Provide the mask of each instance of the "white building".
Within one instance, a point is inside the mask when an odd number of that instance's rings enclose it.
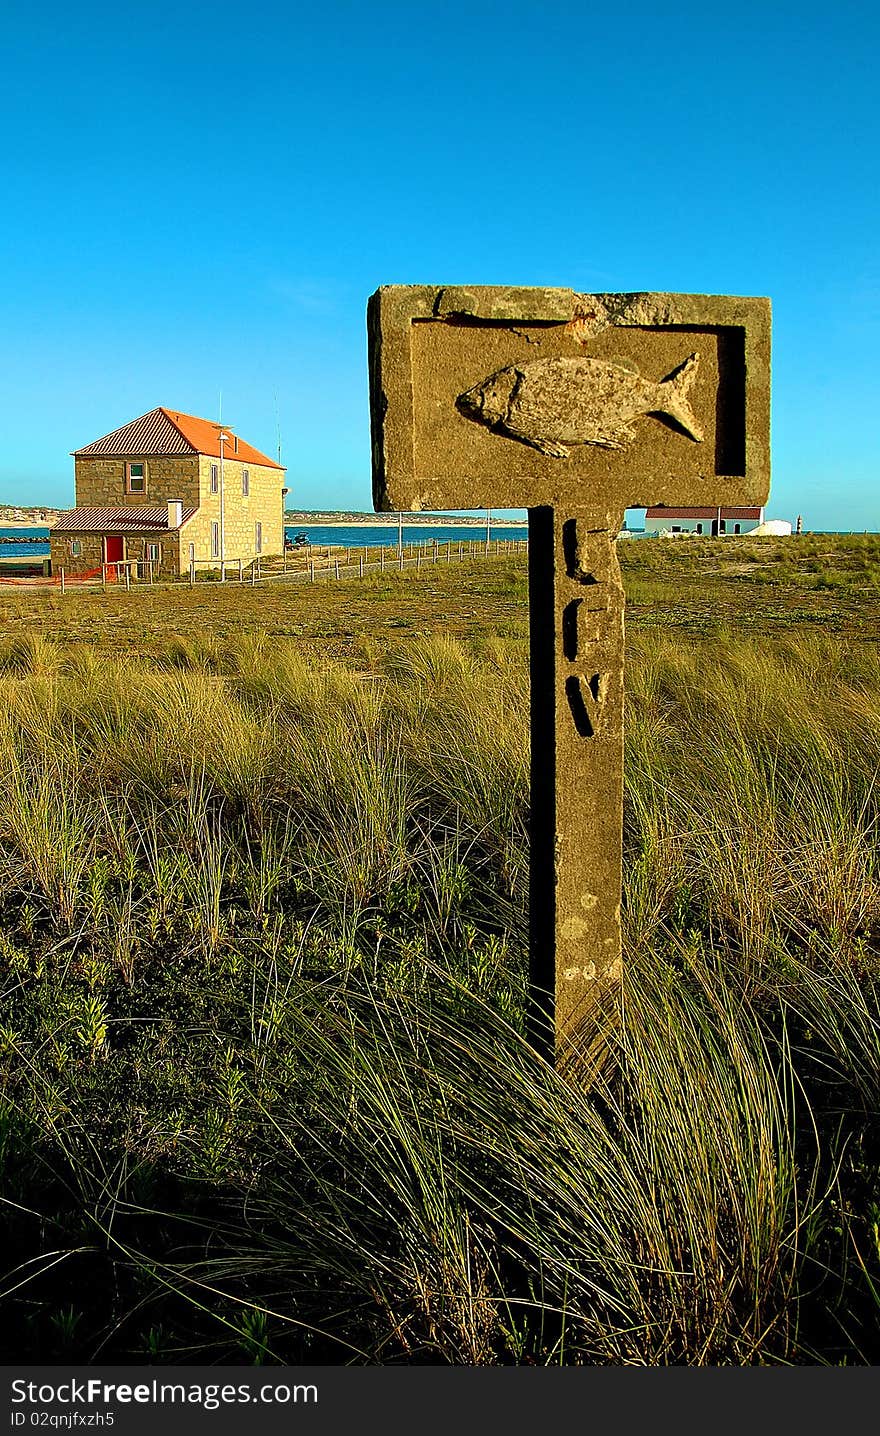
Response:
[[[776,519],[766,520],[754,531],[752,536],[757,537],[769,536],[780,537],[792,535],[792,525],[790,521]]]
[[[646,509],[645,532],[657,534],[692,534],[712,536],[737,535],[750,533],[763,523],[764,507],[695,507],[687,508],[657,506]]]

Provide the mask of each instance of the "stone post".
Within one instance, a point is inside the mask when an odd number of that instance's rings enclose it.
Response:
[[[529,510],[529,556],[531,739],[530,977],[537,1013],[554,1014],[557,1030],[572,1033],[601,984],[616,981],[620,976],[623,778],[623,644],[624,594],[614,545],[618,516],[596,510],[540,507]],[[536,1041],[541,1042],[540,1019],[532,1021]]]
[[[378,511],[525,508],[529,511],[531,743],[530,955],[535,1039],[555,1029],[556,1058],[560,1063],[577,1054],[580,1021],[597,995],[620,976],[623,767],[623,591],[614,547],[626,507],[764,505],[769,492],[770,301],[758,298],[637,293],[585,295],[568,290],[488,286],[384,286],[371,297],[368,310],[374,508]]]

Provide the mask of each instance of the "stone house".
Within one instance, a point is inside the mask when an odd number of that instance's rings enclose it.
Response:
[[[62,515],[49,535],[53,573],[63,566],[71,575],[101,569],[102,564],[151,563],[155,574],[176,575],[187,573],[191,564],[250,563],[255,559],[283,553],[284,467],[237,437],[228,426],[159,407],[74,452],[76,508]]]
[[[645,528],[646,533],[665,534],[689,533],[710,536],[740,535],[754,531],[763,521],[764,507],[692,507],[688,508],[657,506],[646,509]]]

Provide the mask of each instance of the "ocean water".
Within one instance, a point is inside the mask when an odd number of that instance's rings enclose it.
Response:
[[[313,546],[339,545],[352,548],[385,546],[397,548],[398,529],[396,524],[325,526],[304,524],[300,526],[285,525],[285,536],[292,541],[297,533],[305,532]],[[49,529],[2,526],[0,530],[0,557],[21,557],[38,559],[50,554]],[[486,526],[467,526],[412,524],[403,524],[403,535],[405,544],[423,544],[431,546],[435,540],[441,544],[473,541],[485,543]],[[524,540],[528,535],[527,525],[513,527],[491,526],[491,539],[515,538]],[[19,540],[26,537],[40,541],[23,543]]]
[[[297,533],[306,533],[313,546],[341,545],[347,547],[398,547],[398,525],[385,523],[373,525],[325,526],[304,524],[296,526],[285,525],[285,536],[292,541]],[[485,544],[486,526],[469,526],[411,524],[403,523],[403,539],[405,544],[420,544],[432,546],[435,541],[441,544],[473,541]],[[528,525],[514,526],[491,526],[490,533],[491,539],[527,539]]]
[[[353,548],[382,546],[396,549],[398,541],[397,524],[356,525],[340,526],[302,524],[285,526],[285,537],[292,541],[297,533],[306,533],[312,545],[319,548],[334,545]],[[430,547],[434,543],[485,543],[486,526],[403,524],[404,544],[421,544]],[[48,527],[26,528],[0,525],[0,557],[16,557],[40,559],[50,553]],[[491,539],[528,539],[528,525],[491,525]],[[632,537],[644,537],[644,531],[632,531]],[[35,542],[21,542],[24,537]]]
[[[292,540],[297,533],[306,533],[313,546],[340,545],[350,547],[382,546],[396,548],[398,543],[398,528],[396,524],[336,526],[320,526],[304,524],[299,526],[285,525],[285,536]],[[413,524],[403,523],[404,544],[423,544],[430,547],[436,539],[439,544],[473,542],[486,544],[486,525],[467,526]],[[528,524],[506,526],[492,525],[490,531],[491,540],[511,539],[524,540],[528,538]],[[641,530],[629,530],[632,538],[653,537]]]
[[[382,546],[396,549],[398,542],[398,528],[396,524],[356,525],[340,526],[303,524],[285,526],[285,537],[292,541],[297,533],[306,533],[312,545],[319,548],[333,545],[353,548]],[[468,526],[413,524],[403,523],[404,544],[421,544],[430,547],[434,543],[485,543],[486,525]],[[40,559],[50,553],[48,527],[26,528],[0,525],[0,557],[16,557]],[[490,531],[491,539],[528,539],[528,524],[506,526],[492,525]],[[632,537],[645,537],[643,531],[632,531]],[[36,541],[22,542],[23,537]]]
[[[0,526],[0,557],[21,557],[38,559],[48,555],[50,551],[49,538],[49,527],[30,527]],[[20,542],[21,538],[33,538],[39,542]]]

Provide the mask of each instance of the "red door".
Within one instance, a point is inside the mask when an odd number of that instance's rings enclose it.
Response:
[[[104,539],[105,547],[105,561],[108,566],[107,578],[112,581],[117,578],[117,571],[115,564],[122,562],[124,555],[124,540],[122,536],[108,535]],[[110,568],[110,564],[115,566]]]

